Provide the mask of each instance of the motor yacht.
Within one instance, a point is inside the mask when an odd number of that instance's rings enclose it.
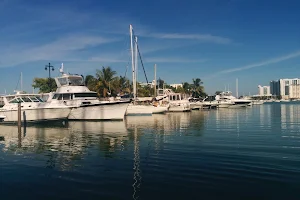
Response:
[[[68,119],[73,120],[123,120],[125,115],[126,110],[130,102],[131,101],[112,100],[104,101],[100,101],[98,97],[96,92],[90,91],[84,84],[83,77],[77,74],[73,75],[63,73],[63,65],[61,69],[62,77],[56,77],[55,80],[57,87],[56,92],[50,93],[47,101],[54,105],[59,104],[62,102],[66,105],[72,107],[70,114]]]
[[[226,92],[223,92],[219,94],[219,100],[221,101],[225,101],[230,102],[233,104],[228,107],[229,108],[235,108],[248,107],[246,106],[251,105],[251,100],[245,99],[239,99],[233,96],[231,92],[229,91]]]
[[[62,103],[53,105],[53,104],[45,102],[36,94],[27,94],[20,92],[15,93],[17,94],[2,96],[5,104],[0,110],[0,115],[6,117],[2,120],[5,122],[18,122],[18,103],[21,103],[21,117],[22,121],[31,122],[38,122],[45,121],[58,120],[67,119],[70,113],[71,108]]]
[[[169,112],[178,112],[191,111],[190,103],[188,99],[184,97],[184,95],[180,93],[175,93],[170,89],[158,89],[158,95],[156,98],[160,103],[164,105],[167,104],[169,105]]]

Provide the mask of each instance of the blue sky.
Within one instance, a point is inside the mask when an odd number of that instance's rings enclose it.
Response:
[[[239,94],[257,94],[257,84],[268,85],[269,81],[275,79],[300,77],[300,1],[228,0],[190,0],[180,1],[162,0],[158,1],[90,0],[42,0],[0,0],[0,93],[12,93],[16,88],[20,73],[23,73],[23,86],[26,91],[33,91],[31,86],[33,77],[48,77],[44,67],[49,62],[57,69],[51,74],[57,77],[59,65],[63,62],[67,72],[86,75],[93,74],[103,66],[110,66],[121,75],[125,74],[126,66],[130,65],[129,42],[129,24],[133,24],[134,30],[139,39],[139,45],[149,79],[153,80],[153,65],[157,63],[157,76],[169,83],[191,82],[192,78],[201,78],[208,93],[213,93],[217,90],[223,90],[226,86],[235,92],[235,79],[239,78]],[[141,68],[138,76],[140,81],[145,81]]]

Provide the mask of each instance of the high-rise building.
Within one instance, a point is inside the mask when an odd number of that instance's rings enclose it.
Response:
[[[280,84],[279,80],[277,81],[271,81],[270,84],[270,91],[271,95],[276,96],[280,96]]]
[[[271,96],[270,90],[270,86],[264,86],[258,85],[258,95],[261,96]]]
[[[279,80],[280,88],[280,94],[281,98],[285,99],[289,99],[290,93],[294,92],[292,91],[294,90],[290,90],[296,87],[294,87],[290,89],[290,86],[297,85],[299,85],[300,84],[300,80],[299,78],[295,78],[293,79],[281,79]],[[295,95],[293,94],[292,94],[293,96]]]

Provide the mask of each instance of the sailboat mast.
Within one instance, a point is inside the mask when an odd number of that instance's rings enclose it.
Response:
[[[138,49],[137,44],[138,46],[137,41],[137,36],[135,36],[135,86],[136,92],[135,90],[136,97],[138,96],[137,91],[137,86],[138,72]]]
[[[23,82],[22,73],[21,71],[20,80],[21,84],[20,85],[20,90],[23,91]]]
[[[133,42],[133,28],[131,24],[130,27],[130,35],[131,49],[131,53],[132,69],[132,74],[133,90],[133,96],[135,100],[136,98],[136,86],[135,82],[136,84],[135,77],[135,72],[134,57]]]
[[[236,80],[236,96],[238,99],[238,77]]]
[[[156,63],[154,66],[154,97],[156,97]]]

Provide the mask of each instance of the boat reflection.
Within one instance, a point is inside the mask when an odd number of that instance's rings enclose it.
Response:
[[[87,148],[95,148],[104,153],[104,156],[111,156],[117,151],[123,149],[127,142],[127,131],[123,121],[113,122],[85,122],[80,121],[76,122],[70,122],[67,127],[62,128],[52,127],[26,127],[23,131],[22,135],[19,135],[17,126],[12,126],[0,125],[0,134],[1,138],[0,145],[0,151],[7,153],[12,153],[18,155],[33,153],[36,155],[44,154],[43,159],[47,158],[45,162],[46,167],[52,168],[57,167],[63,170],[67,170],[73,167],[75,160],[82,159],[87,153]],[[27,134],[23,134],[25,129]]]
[[[168,135],[179,131],[179,133],[188,133],[188,130],[192,129],[201,130],[204,128],[204,122],[205,114],[201,111],[197,111],[193,112],[188,112],[172,113],[168,113],[164,115],[141,116],[128,116],[125,121],[127,129],[134,129],[132,128],[155,130],[156,133]]]

